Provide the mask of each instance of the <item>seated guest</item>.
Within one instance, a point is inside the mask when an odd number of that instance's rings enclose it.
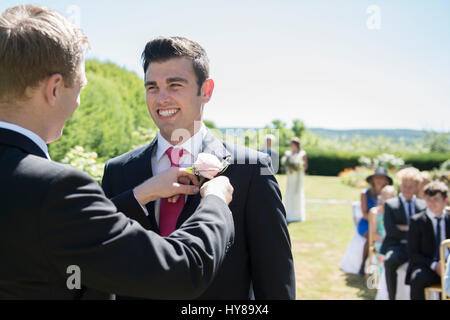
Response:
[[[450,215],[446,214],[445,209],[448,198],[448,187],[442,182],[435,181],[427,185],[424,190],[426,203],[428,208],[412,217],[409,225],[408,244],[408,252],[409,264],[406,279],[406,283],[411,285],[411,300],[424,300],[425,296],[424,292],[425,288],[435,284],[440,284],[442,274],[440,261],[440,246],[441,242],[450,237]]]
[[[421,199],[424,199],[424,190],[425,186],[431,182],[432,180],[428,171],[423,171],[422,173],[421,171],[422,180],[421,184],[419,186],[419,190],[417,194],[417,197]]]
[[[397,193],[396,189],[393,186],[389,185],[383,188],[380,195],[379,204],[375,207],[370,210],[369,216],[371,220],[371,225],[375,227],[371,230],[372,234],[372,238],[374,242],[375,249],[377,253],[376,256],[376,260],[378,267],[378,275],[381,275],[384,264],[384,256],[380,252],[382,242],[385,236],[384,221],[384,205],[387,200],[396,197]]]
[[[419,170],[415,168],[411,167],[400,170],[397,175],[400,182],[400,193],[399,197],[387,200],[385,204],[384,223],[386,234],[380,252],[385,255],[385,268],[386,282],[390,300],[395,300],[397,285],[397,269],[402,265],[408,261],[407,249],[406,248],[408,236],[408,224],[410,219],[413,215],[426,209],[426,204],[424,200],[418,199],[415,195],[418,191],[419,186],[422,178]]]
[[[385,167],[380,167],[376,169],[375,173],[366,178],[366,181],[369,183],[370,187],[361,193],[361,206],[363,217],[358,224],[358,233],[365,238],[368,239],[368,235],[369,227],[368,223],[369,215],[369,211],[378,204],[378,197],[380,194],[382,189],[387,185],[392,185],[393,182],[391,178],[387,175]],[[368,256],[368,250],[369,246],[368,241],[366,241],[363,252],[363,257],[360,269],[360,275],[364,275],[365,262]]]

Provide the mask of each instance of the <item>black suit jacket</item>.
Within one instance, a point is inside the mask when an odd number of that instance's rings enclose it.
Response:
[[[285,210],[282,203],[280,190],[272,171],[269,156],[250,149],[225,143],[219,140],[208,130],[202,146],[202,152],[212,153],[221,158],[232,156],[232,163],[223,174],[229,178],[234,190],[233,199],[229,206],[233,214],[236,234],[234,243],[227,255],[225,261],[213,282],[200,299],[250,299],[250,286],[253,285],[255,299],[295,299],[296,286],[290,240],[285,217]],[[146,228],[158,233],[158,227],[154,215],[154,202],[147,206],[150,217],[146,217],[140,207],[135,210],[126,209],[133,200],[131,189],[152,176],[151,160],[152,152],[157,146],[157,138],[150,144],[127,153],[107,162],[102,185],[106,194],[116,205],[142,224]],[[199,203],[199,195],[189,197],[177,223],[178,228],[192,215]]]
[[[405,282],[409,285],[412,271],[418,267],[429,267],[435,260],[436,245],[435,234],[432,222],[426,213],[426,210],[413,216],[410,222],[409,227],[407,251],[408,251],[409,263]],[[445,219],[446,229],[446,235],[449,239],[450,231],[450,215],[447,214]]]
[[[384,222],[384,226],[386,231],[386,236],[381,247],[380,251],[382,254],[386,254],[389,247],[400,246],[402,240],[407,240],[408,232],[405,232],[398,229],[396,225],[408,225],[408,216],[400,197],[400,196],[395,198],[387,200],[385,204]],[[422,211],[426,209],[426,203],[423,199],[416,198],[415,203],[415,212],[417,213]]]
[[[47,160],[42,150],[33,142],[25,136],[10,130],[0,129],[0,299],[109,299],[115,297],[107,292],[148,298],[169,299],[186,299],[199,297],[209,285],[224,259],[227,245],[234,238],[234,227],[231,213],[224,201],[213,195],[206,197],[195,214],[178,230],[165,240],[154,232],[145,230],[140,224],[120,213],[111,201],[107,199],[99,185],[90,176],[70,167]],[[67,289],[68,267],[74,265],[80,267],[82,290],[72,290]],[[137,202],[128,204],[131,208],[140,206]]]
[[[279,170],[279,166],[280,162],[279,153],[273,149],[270,150],[270,155],[267,149],[263,148],[262,148],[258,150],[263,153],[269,154],[271,161],[272,168],[275,174],[277,174]]]

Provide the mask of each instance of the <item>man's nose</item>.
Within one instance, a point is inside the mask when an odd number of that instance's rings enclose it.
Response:
[[[166,90],[160,90],[160,91],[157,98],[159,104],[163,104],[169,101],[170,100],[170,96]]]

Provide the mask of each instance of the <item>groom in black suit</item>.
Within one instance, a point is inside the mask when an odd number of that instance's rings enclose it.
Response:
[[[107,162],[102,186],[106,194],[119,207],[133,200],[129,191],[144,180],[174,165],[191,166],[200,153],[210,153],[222,160],[230,156],[231,164],[223,174],[230,179],[235,191],[230,207],[234,218],[236,233],[235,241],[214,281],[199,299],[295,299],[296,288],[290,239],[288,231],[279,187],[271,169],[270,157],[265,154],[218,140],[202,123],[203,108],[213,95],[214,83],[209,77],[209,63],[205,52],[201,46],[190,40],[180,37],[154,39],[147,44],[142,56],[145,75],[145,85],[148,109],[154,121],[160,130],[156,138],[149,144],[118,157]],[[199,196],[190,196],[185,199],[162,199],[150,203],[142,209],[126,210],[128,214],[138,221],[146,228],[165,235],[181,227],[192,214],[200,203]],[[180,210],[176,215],[173,225],[168,228],[167,210],[168,204],[181,201]],[[173,146],[177,151],[179,163],[173,164]]]
[[[86,84],[84,68],[84,51],[89,44],[83,32],[58,13],[46,8],[28,5],[11,8],[0,15],[0,204],[0,299],[109,299],[114,297],[108,292],[154,299],[186,299],[198,297],[209,285],[217,272],[234,237],[234,226],[228,204],[231,200],[232,188],[225,178],[217,178],[202,187],[203,200],[196,212],[168,239],[146,230],[137,222],[126,217],[105,196],[101,188],[91,177],[71,167],[51,162],[46,144],[59,138],[65,122],[78,106],[81,88]],[[178,178],[188,178],[197,185],[197,180],[180,169],[174,168],[143,182],[131,191],[144,204],[160,197],[185,193],[196,194],[195,186],[178,185]],[[140,204],[135,200],[122,209],[131,211]]]
[[[395,300],[397,285],[397,269],[402,265],[408,261],[407,247],[408,231],[408,225],[410,220],[413,215],[426,209],[426,202],[416,197],[421,180],[421,176],[420,171],[414,168],[407,168],[399,171],[398,176],[400,180],[400,186],[401,192],[399,197],[387,200],[385,204],[384,223],[386,234],[380,252],[385,255],[385,262],[384,262],[386,277],[386,282],[390,300]]]
[[[409,264],[407,272],[406,283],[411,285],[411,300],[425,300],[424,292],[425,288],[435,284],[440,284],[442,273],[440,262],[440,244],[445,240],[450,238],[450,215],[445,212],[445,208],[448,202],[448,187],[442,182],[435,181],[425,186],[424,191],[425,198],[427,205],[427,209],[413,216],[410,223],[410,229],[408,235],[408,248]]]

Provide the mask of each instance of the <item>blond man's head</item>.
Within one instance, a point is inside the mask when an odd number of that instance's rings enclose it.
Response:
[[[35,87],[43,80],[54,74],[62,74],[65,87],[71,87],[76,79],[80,64],[83,60],[85,51],[89,47],[87,38],[80,28],[76,26],[66,18],[52,9],[31,5],[19,5],[3,12],[0,16],[0,103],[9,103],[19,100],[26,100],[26,89]]]
[[[422,181],[422,177],[421,173],[418,169],[411,167],[400,170],[397,175],[400,182],[400,190],[404,197],[408,200],[412,199],[414,195],[418,193],[420,184]]]

